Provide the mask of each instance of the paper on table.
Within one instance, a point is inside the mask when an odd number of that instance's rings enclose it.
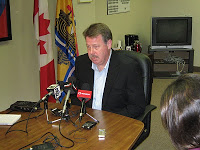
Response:
[[[21,118],[21,114],[0,114],[0,125],[12,125],[16,122]]]

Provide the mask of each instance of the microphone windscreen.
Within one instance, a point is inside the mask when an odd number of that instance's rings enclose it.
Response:
[[[90,85],[88,83],[84,83],[81,88],[81,90],[88,90],[89,92],[90,88]]]
[[[73,76],[72,76],[68,78],[68,82],[71,83],[76,83],[76,78]]]
[[[77,98],[81,101],[84,99],[85,99],[85,103],[90,100],[92,95],[92,91],[90,91],[90,87],[88,83],[85,83],[81,86],[81,90],[78,90],[77,94]]]

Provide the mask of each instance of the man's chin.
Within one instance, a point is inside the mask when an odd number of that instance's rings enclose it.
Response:
[[[98,62],[96,61],[91,61],[96,65],[98,65]]]
[[[96,59],[91,59],[92,62],[97,65],[98,64],[98,60]]]

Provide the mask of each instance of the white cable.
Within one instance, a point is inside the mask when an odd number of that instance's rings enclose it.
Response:
[[[177,67],[177,71],[176,71],[179,76],[180,72],[182,72],[185,66],[185,62],[184,59],[183,59],[180,57],[175,56],[171,56],[171,54],[169,54],[167,58],[163,59],[165,61],[169,63],[176,63]],[[179,67],[182,63],[182,68],[183,69],[179,70]]]

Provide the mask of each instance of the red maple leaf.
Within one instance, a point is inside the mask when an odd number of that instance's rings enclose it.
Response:
[[[40,15],[39,18],[39,36],[41,36],[49,34],[48,28],[50,23],[50,20],[48,19],[44,19],[44,13]]]
[[[34,23],[34,19],[35,15],[39,12],[39,1],[38,0],[34,0],[34,10],[33,14],[34,18],[33,16],[33,21]]]
[[[40,40],[38,43],[38,44],[40,47],[40,54],[47,54],[46,50],[44,46],[44,44],[47,42]]]

